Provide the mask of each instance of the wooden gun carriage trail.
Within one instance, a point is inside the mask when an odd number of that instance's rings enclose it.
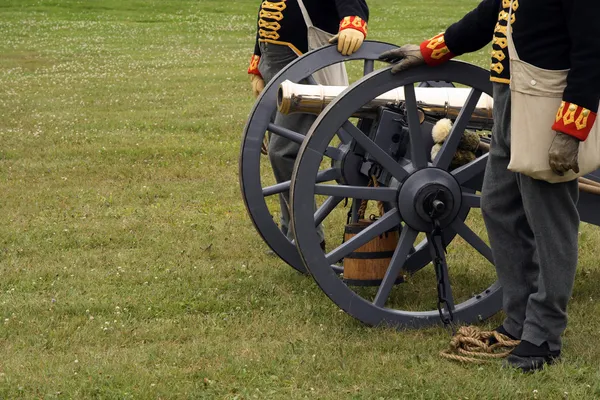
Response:
[[[253,107],[244,129],[239,162],[240,185],[247,211],[258,232],[275,254],[297,271],[310,274],[326,295],[342,310],[368,325],[388,325],[400,328],[419,328],[452,321],[468,324],[484,320],[502,309],[502,289],[497,282],[486,282],[485,286],[457,294],[453,289],[461,276],[468,276],[471,270],[457,271],[445,256],[455,251],[472,253],[464,263],[484,263],[494,272],[491,250],[484,239],[468,223],[479,211],[483,178],[490,144],[492,89],[488,71],[467,63],[455,61],[433,68],[425,66],[392,75],[388,66],[375,70],[375,62],[380,54],[397,46],[367,40],[358,51],[350,56],[341,56],[332,45],[311,51],[290,64],[269,82]],[[267,133],[284,137],[301,145],[291,180],[263,186],[269,161],[261,155],[261,146]],[[363,76],[346,88],[318,86],[312,75],[322,68],[345,61],[362,62]],[[583,222],[600,226],[600,214],[594,211],[600,202],[600,169],[580,179],[579,213]],[[415,310],[405,301],[397,304],[405,286],[411,284],[413,278],[431,271],[432,265],[436,278],[427,280],[423,289],[437,294],[437,305],[425,310]],[[281,232],[269,208],[270,198],[286,191],[290,193],[290,210],[295,240],[290,240]],[[306,136],[273,124],[272,117],[279,108],[282,113],[299,112],[319,114]],[[458,167],[452,163],[464,133],[474,131],[481,137],[473,159]],[[433,160],[430,153],[434,143],[431,132],[438,121],[445,118],[453,120],[452,128]],[[324,221],[326,231],[334,231],[343,240],[324,251],[315,228]],[[371,218],[364,212],[367,201],[377,202],[379,212]],[[314,209],[314,199],[319,199],[318,209]],[[305,78],[311,85],[299,85]]]

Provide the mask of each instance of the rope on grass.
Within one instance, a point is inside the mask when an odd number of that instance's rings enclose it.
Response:
[[[440,356],[447,359],[467,363],[481,364],[489,362],[494,359],[504,358],[521,342],[517,340],[513,340],[506,336],[496,331],[484,331],[474,326],[462,326],[451,340],[449,349],[440,352]],[[489,340],[494,337],[497,342],[490,345]]]

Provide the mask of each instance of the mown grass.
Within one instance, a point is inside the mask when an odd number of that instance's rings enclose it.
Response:
[[[525,375],[500,369],[498,363],[482,367],[457,365],[437,357],[450,338],[442,328],[403,332],[367,327],[338,310],[309,277],[301,276],[270,255],[247,217],[239,191],[237,168],[240,134],[253,101],[245,71],[253,42],[256,1],[1,0],[0,11],[0,215],[0,398],[229,398],[408,398],[447,399],[600,398],[600,351],[595,340],[600,329],[595,248],[600,239],[597,227],[582,226],[580,265],[572,301],[562,363],[536,375]],[[435,0],[371,1],[370,39],[399,43],[417,42],[443,29],[477,4],[466,0],[444,3]],[[487,49],[462,58],[487,66]],[[490,328],[502,320],[500,315],[482,325]],[[453,258],[468,267],[469,256]]]

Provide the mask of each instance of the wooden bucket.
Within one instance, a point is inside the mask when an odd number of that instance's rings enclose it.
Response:
[[[373,239],[345,257],[343,262],[344,268],[343,278],[346,283],[353,285],[362,285],[362,286],[379,284],[384,277],[399,239],[398,230],[396,229],[384,233]],[[344,235],[345,241],[349,240],[357,234],[368,227],[373,222],[362,219],[357,223],[353,223],[346,225]]]

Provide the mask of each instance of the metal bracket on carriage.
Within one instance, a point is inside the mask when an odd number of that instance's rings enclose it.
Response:
[[[403,108],[391,108],[387,106],[382,106],[377,108],[376,117],[373,123],[369,128],[368,135],[378,147],[382,149],[395,160],[400,163],[403,167],[410,162],[406,157],[409,152],[410,138],[406,116],[403,112]],[[364,160],[360,170],[361,174],[370,177],[375,176],[380,185],[388,186],[392,176],[389,172],[381,167],[370,153],[366,152],[364,156]],[[429,129],[425,129],[426,133],[424,135],[425,141],[428,134]]]

